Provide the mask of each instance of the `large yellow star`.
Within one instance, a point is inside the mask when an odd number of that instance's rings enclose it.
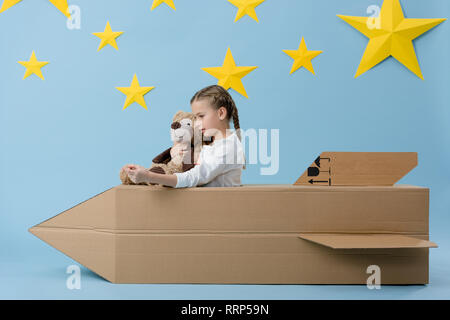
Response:
[[[303,36],[301,42],[297,50],[282,50],[289,56],[294,59],[294,62],[291,69],[290,74],[291,74],[298,69],[303,66],[313,74],[315,74],[311,61],[315,57],[322,53],[322,51],[311,51],[307,50],[307,48]]]
[[[116,89],[120,91],[126,95],[127,97],[124,105],[123,110],[127,108],[130,105],[135,102],[137,103],[146,109],[147,109],[147,107],[144,99],[144,95],[150,91],[155,87],[140,87],[136,74],[135,73],[130,87],[116,87]]]
[[[255,11],[255,8],[263,2],[266,0],[227,0],[235,6],[238,7],[238,11],[235,18],[234,22],[238,21],[240,19],[245,15],[249,16],[258,22],[259,22]]]
[[[383,4],[378,18],[345,16],[337,15],[342,19],[370,39],[354,78],[359,76],[387,58],[392,56],[419,77],[423,80],[423,76],[416,56],[412,40],[431,29],[447,19],[405,19],[399,0],[385,0]]]
[[[67,0],[48,0],[59,10],[68,18],[70,18],[70,14],[69,13]],[[10,8],[21,1],[23,0],[3,0],[3,1],[2,5],[0,9],[0,13]]]
[[[29,61],[19,61],[17,62],[26,67],[26,71],[24,76],[23,79],[24,79],[31,75],[31,74],[35,74],[44,81],[44,78],[42,74],[41,68],[49,63],[49,62],[38,61],[35,55],[36,54],[33,50]]]
[[[173,0],[154,0],[152,4],[151,10],[152,10],[159,6],[160,4],[165,3],[173,9],[176,10],[175,5]]]
[[[236,66],[235,62],[232,55],[230,48],[228,48],[224,62],[222,67],[217,67],[201,68],[205,71],[219,80],[217,84],[228,90],[230,87],[235,90],[242,95],[248,98],[247,94],[243,85],[241,79],[242,78],[252,71],[257,68],[256,66],[246,67],[240,67]]]
[[[100,44],[98,48],[98,52],[100,50],[108,44],[112,46],[117,50],[118,50],[116,39],[118,37],[123,33],[123,31],[117,32],[113,32],[110,26],[110,24],[108,20],[107,23],[105,27],[104,32],[97,32],[92,34],[100,38],[101,40]]]

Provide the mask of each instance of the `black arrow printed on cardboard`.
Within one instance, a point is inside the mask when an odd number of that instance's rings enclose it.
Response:
[[[310,184],[319,183],[328,183],[329,186],[331,186],[331,178],[328,179],[330,180],[315,180],[311,179],[308,181]]]
[[[315,159],[314,163],[318,166],[317,167],[321,168],[320,167],[320,160],[323,159],[327,159],[330,164],[331,160],[330,158],[321,158],[320,155]]]

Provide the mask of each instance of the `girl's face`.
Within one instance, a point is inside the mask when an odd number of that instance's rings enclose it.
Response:
[[[191,106],[192,111],[196,118],[195,119],[194,126],[199,130],[201,130],[203,135],[208,137],[215,136],[219,132],[223,131],[226,127],[226,108],[222,107],[217,110],[215,110],[213,106],[212,107],[207,99],[200,99],[202,100],[197,100],[192,103]]]

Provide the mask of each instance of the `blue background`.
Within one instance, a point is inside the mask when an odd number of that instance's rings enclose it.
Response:
[[[450,161],[449,22],[444,22],[413,42],[425,80],[421,80],[391,57],[355,80],[354,75],[367,43],[364,36],[338,18],[336,14],[365,16],[368,5],[382,5],[381,0],[268,0],[256,8],[259,23],[246,16],[233,24],[237,9],[225,0],[175,0],[176,12],[164,4],[150,12],[152,0],[68,0],[81,7],[81,30],[69,30],[63,15],[46,0],[25,0],[0,15],[0,99],[1,175],[0,184],[0,298],[54,298],[61,299],[114,298],[197,299],[212,298],[297,299],[302,298],[411,299],[450,298],[448,221],[450,184]],[[419,165],[399,182],[429,187],[431,191],[430,204],[430,239],[438,243],[440,248],[430,250],[430,284],[426,286],[383,286],[381,290],[369,290],[364,286],[113,285],[82,267],[82,290],[66,289],[66,267],[76,262],[27,233],[28,228],[120,183],[118,176],[119,169],[126,163],[149,165],[152,158],[170,145],[169,127],[173,114],[179,109],[190,111],[189,101],[194,92],[218,81],[200,68],[221,66],[229,46],[238,66],[259,66],[243,79],[249,100],[230,89],[239,110],[241,128],[280,129],[280,171],[274,176],[261,176],[259,165],[251,165],[243,173],[242,183],[293,183],[321,151],[414,151],[419,153]],[[401,0],[406,18],[449,18],[450,3],[446,0]],[[289,75],[293,60],[281,51],[297,49],[303,35],[309,50],[324,50],[314,61],[315,76],[303,68]],[[122,111],[125,96],[114,87],[128,87],[135,72],[142,86],[156,86],[145,97],[149,110],[135,104]],[[45,81],[33,75],[22,81],[25,70],[17,61],[28,61],[33,49],[39,60],[51,62],[42,69]],[[118,52],[109,45],[97,53],[100,40],[91,33],[103,31],[109,19],[113,31],[125,31],[117,40]]]

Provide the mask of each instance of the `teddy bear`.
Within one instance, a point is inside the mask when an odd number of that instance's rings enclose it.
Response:
[[[178,172],[184,172],[193,168],[201,150],[202,144],[202,132],[199,130],[194,128],[194,122],[195,116],[190,112],[185,112],[180,110],[174,115],[170,130],[170,134],[173,146],[167,149],[158,155],[152,160],[152,164],[148,170],[160,174],[172,174]],[[123,169],[120,172],[120,178],[123,184],[127,185],[134,184]],[[142,185],[149,185],[146,183],[138,183]]]

